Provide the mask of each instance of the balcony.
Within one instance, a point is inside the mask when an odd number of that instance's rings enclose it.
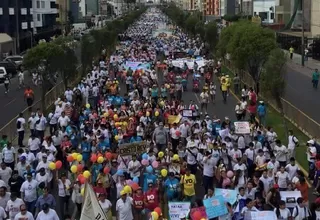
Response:
[[[33,9],[33,13],[38,14],[57,14],[58,12],[59,11],[55,8],[36,8],[38,9]]]

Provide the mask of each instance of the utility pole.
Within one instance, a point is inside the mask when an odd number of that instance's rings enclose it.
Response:
[[[14,10],[15,15],[16,29],[16,54],[19,54],[20,52],[20,34],[19,19],[19,13],[18,0],[16,0],[15,3],[15,12]]]
[[[305,25],[304,22],[305,24],[304,19],[304,2],[305,1],[301,0],[302,17],[302,37],[301,42],[302,40],[301,49],[301,65],[304,66],[305,62],[304,64],[305,58],[305,38],[304,34],[305,36],[304,29]]]

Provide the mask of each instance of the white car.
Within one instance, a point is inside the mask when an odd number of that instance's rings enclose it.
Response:
[[[5,68],[4,67],[0,67],[0,80],[1,82],[4,81],[6,76],[7,76],[7,72]]]
[[[18,55],[14,55],[12,56],[8,56],[3,60],[6,61],[11,61],[15,63],[17,65],[15,66],[20,66],[23,62],[23,57]]]

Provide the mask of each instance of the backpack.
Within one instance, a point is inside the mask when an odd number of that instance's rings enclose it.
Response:
[[[21,121],[19,119],[17,122],[17,129],[21,129]]]
[[[309,216],[302,219],[305,220],[306,220],[312,217],[311,216],[310,210],[305,207],[304,206],[305,214],[306,216],[308,212]],[[298,206],[294,206],[296,207],[294,208],[296,211],[296,215],[291,217],[295,218],[294,219],[299,216],[299,210]]]

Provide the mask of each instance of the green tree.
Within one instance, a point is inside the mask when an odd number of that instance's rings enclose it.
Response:
[[[31,70],[35,69],[41,75],[42,79],[41,102],[42,109],[44,110],[46,109],[45,96],[46,92],[52,88],[54,80],[53,81],[53,76],[58,70],[59,72],[59,67],[61,59],[60,58],[65,55],[62,47],[54,43],[51,42],[39,44],[35,47],[31,48],[24,57],[23,66],[27,69]]]
[[[205,30],[204,23],[202,21],[198,21],[198,22],[195,27],[195,33],[198,34],[199,34],[200,38],[203,39],[205,38]]]
[[[95,55],[95,48],[91,45],[94,45],[95,44],[94,39],[89,33],[88,35],[84,35],[81,39],[81,56],[82,72],[82,76],[85,76],[87,73],[88,68],[90,68],[92,64],[93,60],[93,58]]]
[[[259,92],[259,81],[261,73],[262,68],[265,63],[266,62],[271,51],[276,48],[276,44],[275,35],[273,31],[269,29],[263,28],[252,23],[247,21],[241,21],[234,25],[235,27],[233,30],[234,32],[227,46],[227,51],[231,56],[232,61],[238,69],[246,69],[255,81],[256,87],[256,91]]]
[[[63,49],[64,54],[60,58],[59,72],[63,80],[66,89],[69,86],[68,83],[71,82],[76,74],[77,70],[77,66],[78,62],[77,58],[75,54],[75,48],[79,46],[77,42],[74,41],[72,37],[63,37],[61,36],[51,42],[59,46]]]
[[[215,52],[214,51],[218,42],[218,30],[217,26],[215,22],[208,22],[204,27],[205,32],[204,39],[209,45],[210,49],[211,52]]]
[[[185,22],[185,28],[187,32],[194,36],[197,34],[196,32],[196,28],[195,30],[197,24],[199,21],[199,19],[194,15],[190,15]]]
[[[263,94],[267,98],[275,101],[278,109],[279,109],[282,116],[285,129],[288,135],[288,129],[286,121],[284,115],[283,106],[281,100],[284,95],[285,91],[286,84],[285,79],[287,73],[286,70],[287,55],[280,49],[278,48],[271,51],[267,61],[264,66],[264,70],[262,71],[260,83],[261,85],[261,90]]]
[[[225,59],[228,52],[227,51],[228,44],[232,38],[235,31],[236,25],[232,25],[227,27],[223,29],[222,29],[219,40],[216,47],[218,54],[223,60]]]

